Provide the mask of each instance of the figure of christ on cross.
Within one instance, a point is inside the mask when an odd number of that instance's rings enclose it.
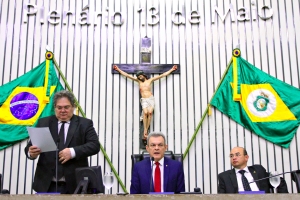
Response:
[[[144,129],[143,134],[144,132],[144,138],[142,139],[147,139],[148,134],[148,130],[150,126],[151,118],[152,120],[152,115],[154,108],[155,102],[154,104],[154,99],[153,95],[151,91],[151,87],[153,82],[163,77],[165,77],[172,73],[173,71],[177,70],[177,65],[175,65],[168,71],[158,76],[156,76],[152,78],[148,78],[144,72],[143,71],[139,71],[136,73],[136,77],[132,76],[118,68],[118,67],[119,66],[115,65],[112,67],[122,75],[137,82],[138,82],[140,90],[141,100],[140,100],[143,111],[143,123]]]

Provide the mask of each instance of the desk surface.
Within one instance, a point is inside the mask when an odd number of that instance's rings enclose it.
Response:
[[[295,199],[300,200],[300,194],[259,194],[253,195],[231,194],[209,194],[205,195],[205,194],[201,195],[195,194],[187,194],[165,195],[128,195],[124,196],[120,195],[105,195],[101,194],[93,195],[50,195],[46,194],[40,195],[32,194],[34,195],[0,195],[0,200],[35,200],[33,199],[42,200],[46,199],[61,200],[77,200],[81,199],[90,200],[98,199],[111,200],[124,200],[128,199],[133,200],[141,200],[154,199],[159,198],[159,200],[163,199],[164,200],[187,200],[185,199],[194,200],[199,200],[199,199],[203,200],[218,199],[222,200],[225,199],[235,200],[240,200],[241,198],[246,199],[251,199],[255,200],[260,199],[284,200],[287,199],[291,200]]]

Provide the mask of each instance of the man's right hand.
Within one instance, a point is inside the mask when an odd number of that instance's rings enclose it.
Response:
[[[40,148],[39,148],[36,146],[30,146],[29,149],[29,154],[31,158],[37,158],[41,152]]]
[[[114,70],[119,71],[119,67],[118,69],[117,65],[114,65],[113,68]]]

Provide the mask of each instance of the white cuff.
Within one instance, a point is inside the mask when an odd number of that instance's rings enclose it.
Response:
[[[68,148],[70,149],[71,157],[72,159],[76,157],[76,154],[74,148]]]

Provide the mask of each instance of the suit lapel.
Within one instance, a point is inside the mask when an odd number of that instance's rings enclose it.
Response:
[[[151,164],[152,164],[150,158],[149,159],[147,162],[145,162],[144,170],[145,169],[144,173],[146,177],[145,181],[146,180],[147,181],[145,185],[147,187],[148,185],[148,189],[149,187],[151,191],[149,191],[149,192],[153,191],[152,192],[154,191],[154,186],[153,188],[154,182],[153,184],[153,178],[151,179],[152,174],[151,176],[152,171]],[[149,181],[150,181],[152,182],[151,185]],[[150,188],[150,184],[151,186],[152,188]],[[150,164],[149,162],[150,160]]]
[[[164,181],[163,186],[165,192],[168,185],[168,179],[170,170],[168,169],[170,169],[169,164],[169,160],[166,158],[164,158],[164,164],[163,168],[164,166],[164,172],[163,170],[164,176]]]
[[[54,116],[52,117],[51,118],[49,124],[49,126],[50,132],[54,140],[55,144],[57,143],[58,137],[58,121],[56,117]]]
[[[250,173],[251,173],[252,176],[254,180],[257,180],[258,179],[258,175],[255,169],[256,168],[254,168],[251,166],[248,167]],[[259,181],[256,181],[258,182],[254,182],[256,183],[258,188],[260,189]]]
[[[78,117],[74,115],[73,116],[71,119],[68,131],[66,140],[65,145],[65,147],[68,147],[75,133],[78,126],[79,120],[78,122]]]
[[[237,177],[235,171],[235,169],[232,169],[230,172],[229,176],[232,183],[233,189],[234,187],[234,192],[238,193],[238,188]]]

